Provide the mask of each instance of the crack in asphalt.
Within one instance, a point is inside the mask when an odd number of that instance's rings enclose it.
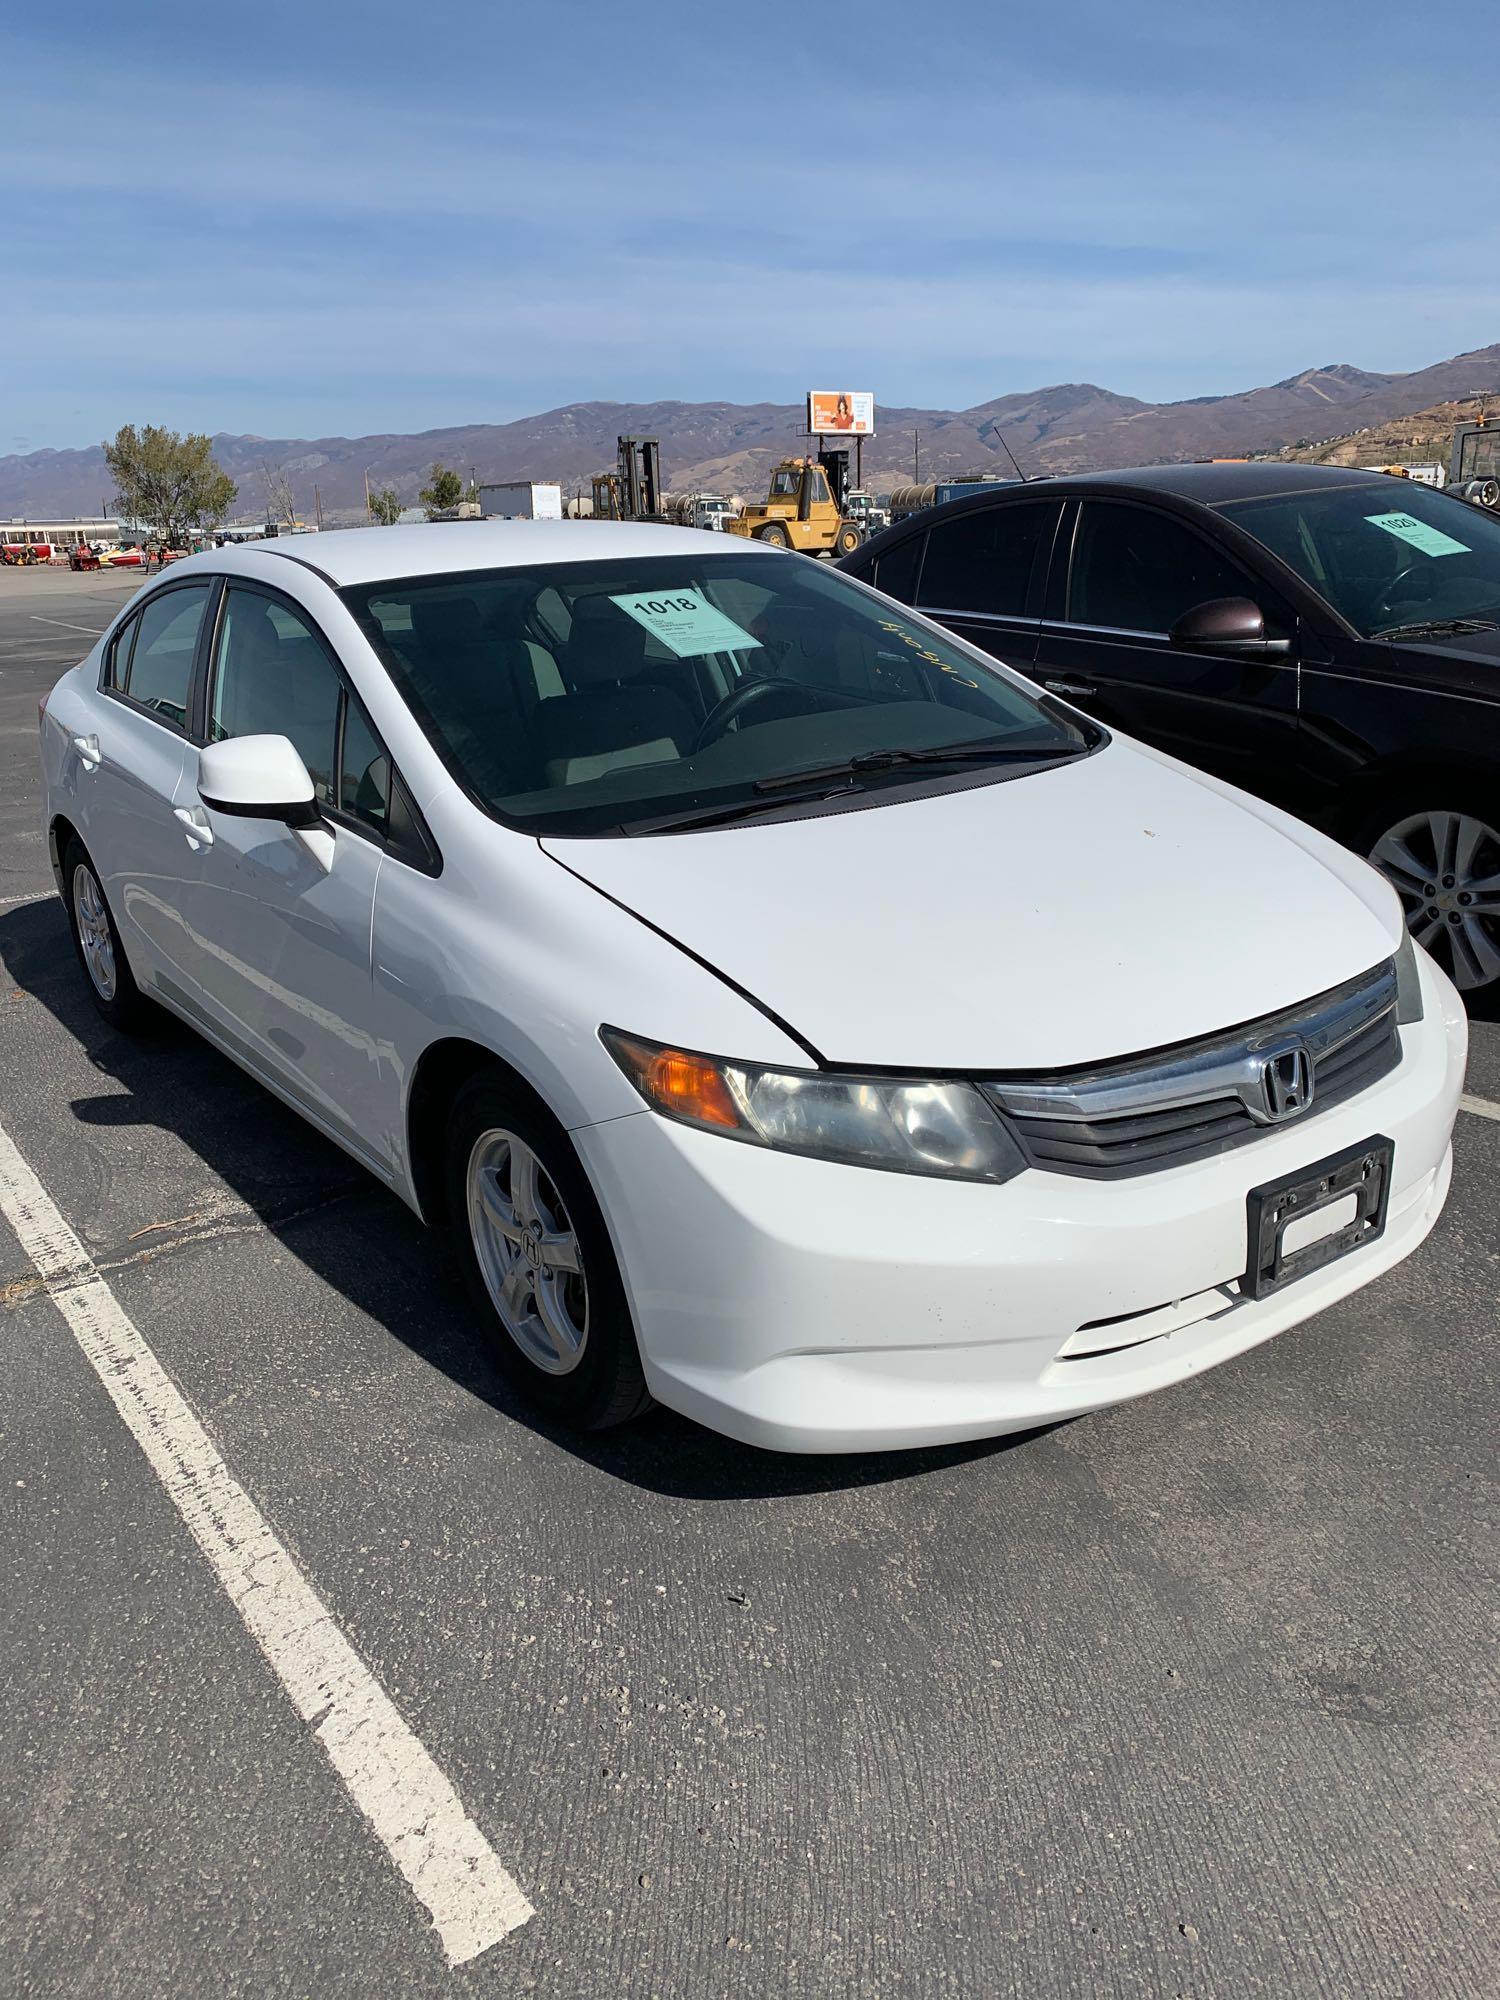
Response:
[[[94,1259],[94,1273],[108,1277],[165,1257],[170,1258],[228,1238],[280,1230],[330,1208],[363,1191],[351,1185],[275,1215],[263,1216],[245,1204],[230,1203],[212,1217],[189,1216],[147,1225],[124,1239],[128,1244],[149,1233],[174,1230],[178,1233],[130,1252],[121,1247]],[[0,1274],[0,1309],[12,1309],[47,1289],[45,1281],[33,1271],[7,1279]]]

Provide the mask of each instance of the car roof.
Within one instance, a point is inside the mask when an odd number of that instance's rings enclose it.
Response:
[[[1044,475],[1022,482],[1000,482],[903,517],[840,560],[838,566],[862,577],[871,563],[914,532],[935,522],[1051,496],[1060,500],[1093,493],[1122,497],[1151,494],[1192,506],[1216,507],[1241,499],[1276,496],[1335,486],[1396,485],[1393,476],[1361,469],[1312,465],[1296,462],[1227,460],[1148,466],[1072,474]]]
[[[415,577],[466,573],[535,564],[561,564],[658,555],[724,553],[723,534],[644,523],[607,521],[457,521],[337,530],[238,544],[232,554],[286,559],[314,570],[337,588]],[[175,576],[196,569],[223,570],[228,549],[209,551],[171,566]]]
[[[1213,506],[1234,499],[1295,492],[1321,487],[1368,485],[1390,476],[1362,469],[1279,461],[1223,461],[1165,464],[1063,476],[1044,482],[1050,488],[1122,487],[1171,495]]]

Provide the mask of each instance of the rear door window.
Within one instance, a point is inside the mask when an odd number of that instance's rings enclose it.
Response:
[[[182,730],[186,725],[193,666],[209,585],[205,583],[160,592],[149,600],[140,613],[127,663],[122,646],[116,657],[116,682],[132,701]]]
[[[939,518],[930,526],[918,602],[940,615],[944,611],[969,611],[997,616],[1022,617],[1026,612],[1033,566],[1044,533],[1050,533],[1058,512],[1055,500],[982,508],[945,521]]]

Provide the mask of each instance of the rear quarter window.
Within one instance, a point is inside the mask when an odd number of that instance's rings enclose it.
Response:
[[[914,604],[926,537],[922,532],[904,539],[882,553],[876,563],[872,580],[877,588],[904,603]]]

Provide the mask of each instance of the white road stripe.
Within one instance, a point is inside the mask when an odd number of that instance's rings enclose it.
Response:
[[[1461,1110],[1492,1120],[1500,1121],[1500,1103],[1494,1103],[1474,1095],[1464,1094],[1459,1101]]]
[[[0,907],[13,907],[52,899],[56,891],[42,891],[28,894],[24,894],[0,896]]]
[[[72,622],[49,618],[39,614],[31,614],[32,622],[40,622],[71,631],[83,633],[96,637],[101,635],[106,628],[87,628]]]
[[[428,1909],[450,1965],[465,1964],[528,1920],[534,1909],[464,1810],[456,1791],[404,1720],[228,1467],[36,1176],[0,1125],[0,1207],[84,1353],[258,1645],[412,1892]]]

